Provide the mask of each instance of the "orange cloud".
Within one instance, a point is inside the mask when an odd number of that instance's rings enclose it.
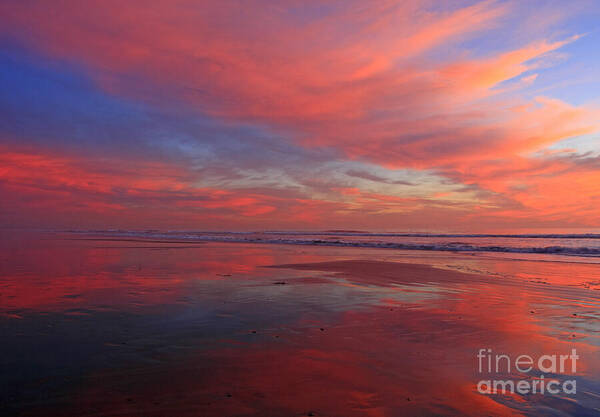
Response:
[[[233,122],[257,123],[285,135],[287,139],[307,148],[334,150],[336,158],[373,163],[388,168],[410,168],[431,171],[480,191],[479,200],[466,203],[513,216],[548,216],[548,221],[588,207],[583,199],[569,206],[561,204],[552,184],[567,184],[572,174],[553,174],[549,180],[532,178],[536,166],[548,163],[531,153],[571,137],[599,131],[599,109],[573,105],[544,96],[530,101],[517,90],[536,79],[525,72],[540,69],[539,59],[578,39],[577,35],[554,42],[543,32],[537,39],[476,55],[460,42],[478,34],[504,26],[516,6],[489,0],[448,10],[437,9],[428,1],[398,2],[379,0],[369,3],[351,1],[342,8],[334,5],[318,10],[307,7],[302,15],[291,11],[299,5],[292,0],[272,5],[253,0],[240,7],[237,2],[138,2],[96,1],[83,3],[73,0],[62,3],[61,10],[50,17],[43,4],[0,4],[5,32],[18,33],[27,27],[26,42],[50,55],[83,63],[99,85],[108,91],[157,105],[182,103],[196,111]],[[349,200],[347,183],[328,189],[328,196],[316,203],[303,195],[291,200],[276,197],[276,190],[257,196],[251,191],[198,189],[188,180],[173,177],[169,171],[162,180],[156,170],[151,180],[131,177],[126,186],[129,194],[160,200],[160,192],[181,193],[180,208],[229,209],[246,216],[281,215],[293,205],[312,207],[297,218],[323,222],[328,218],[325,207],[343,211],[350,223],[354,209],[379,205],[378,213],[391,212],[389,199],[411,211],[424,207],[437,211],[442,200],[447,204],[447,194],[434,194],[426,201],[413,202],[410,196],[375,197],[376,193],[359,189],[360,198]],[[84,183],[63,173],[64,186],[115,195],[113,187],[122,178]],[[515,188],[515,183],[544,194],[536,198]],[[518,76],[522,82],[510,89],[501,84]],[[594,192],[593,187],[577,182],[580,192]],[[502,165],[511,167],[503,178],[496,175]],[[61,167],[43,166],[59,177]],[[585,184],[592,184],[595,175],[587,173]],[[532,171],[521,173],[515,167],[521,164]],[[45,183],[50,179],[36,178],[30,181]],[[334,197],[335,189],[347,190]],[[585,224],[597,224],[595,217]]]

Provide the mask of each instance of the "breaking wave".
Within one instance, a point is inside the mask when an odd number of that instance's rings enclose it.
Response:
[[[181,241],[190,242],[227,242],[345,247],[380,248],[403,250],[466,252],[524,253],[600,257],[600,234],[532,234],[514,235],[478,234],[436,234],[414,233],[373,233],[354,231],[300,232],[273,231],[263,232],[215,232],[193,231],[160,231],[92,230],[90,231],[69,231],[68,233],[90,235],[96,238],[109,238]]]

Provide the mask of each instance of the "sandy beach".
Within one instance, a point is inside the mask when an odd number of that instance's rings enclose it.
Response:
[[[600,292],[589,284],[600,279],[596,264],[511,260],[461,254],[405,252],[358,248],[301,247],[230,243],[137,242],[129,240],[71,240],[51,237],[3,244],[0,321],[2,330],[2,392],[0,404],[4,415],[105,416],[284,416],[531,415],[597,415],[600,404],[600,363],[598,351]],[[487,377],[478,371],[478,350],[489,347],[508,356],[570,353],[574,347],[580,357],[576,371],[550,376],[558,380],[577,379],[576,395],[479,394],[476,384]],[[541,373],[512,371],[502,373],[502,378],[537,380]]]

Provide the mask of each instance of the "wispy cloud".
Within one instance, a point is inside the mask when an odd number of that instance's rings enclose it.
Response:
[[[508,227],[527,218],[540,224],[598,227],[600,220],[586,196],[597,195],[595,164],[573,152],[561,158],[542,152],[566,139],[594,134],[600,130],[600,109],[551,96],[532,97],[525,92],[533,83],[537,87],[560,53],[562,65],[570,59],[566,49],[578,44],[585,27],[567,31],[560,29],[562,19],[576,19],[576,11],[560,14],[555,3],[535,23],[517,3],[490,0],[451,4],[423,0],[400,3],[388,0],[306,3],[289,0],[275,3],[259,0],[235,1],[66,1],[51,10],[44,1],[0,3],[1,35],[36,57],[26,71],[14,71],[7,79],[26,72],[33,78],[36,65],[51,67],[59,85],[80,76],[79,82],[65,90],[40,82],[32,84],[45,91],[40,105],[4,97],[0,103],[12,116],[0,125],[5,149],[57,158],[54,143],[71,158],[68,167],[98,186],[88,193],[85,185],[69,183],[68,175],[56,176],[56,162],[38,164],[43,175],[26,177],[23,170],[3,171],[4,186],[19,187],[19,194],[35,188],[57,199],[53,209],[57,212],[70,201],[59,199],[65,193],[92,201],[100,195],[107,208],[126,207],[120,216],[129,220],[141,206],[155,213],[144,221],[164,223],[168,204],[180,211],[182,222],[214,224],[211,216],[246,227],[267,222],[274,228],[293,221],[316,223],[338,222],[344,228],[366,223],[371,227],[409,227],[426,224],[434,213],[449,227],[473,227],[473,217],[480,219],[482,229],[494,223]],[[138,174],[152,179],[152,187],[140,186],[135,175],[118,174],[125,150],[139,167],[161,162],[162,169],[141,169]],[[412,169],[447,179],[455,189],[418,182],[417,178],[394,177],[396,169]],[[109,159],[111,169],[102,180],[87,170],[94,165],[94,155]],[[186,180],[170,181],[169,168],[186,174]],[[30,82],[15,83],[15,96],[26,91]],[[76,171],[76,158],[86,161],[83,171]],[[359,211],[373,216],[368,220],[360,218]],[[17,147],[29,143],[29,151]]]

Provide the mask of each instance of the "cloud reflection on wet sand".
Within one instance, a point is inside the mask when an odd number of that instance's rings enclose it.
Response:
[[[12,376],[7,377],[3,408],[26,415],[207,415],[242,415],[391,416],[401,415],[538,415],[548,409],[575,415],[592,415],[600,404],[594,394],[600,391],[598,349],[598,292],[588,288],[557,283],[548,284],[516,276],[511,278],[467,273],[402,262],[364,261],[374,252],[317,248],[305,249],[228,244],[159,249],[133,245],[72,242],[53,246],[46,259],[36,263],[46,270],[19,270],[19,260],[36,251],[31,248],[15,250],[11,261],[4,259],[3,290],[2,325],[6,339],[3,356]],[[582,359],[577,371],[578,393],[575,397],[502,395],[484,396],[477,393],[477,349],[489,347],[509,355],[569,352],[575,346]],[[471,260],[445,255],[451,262],[473,266]]]

